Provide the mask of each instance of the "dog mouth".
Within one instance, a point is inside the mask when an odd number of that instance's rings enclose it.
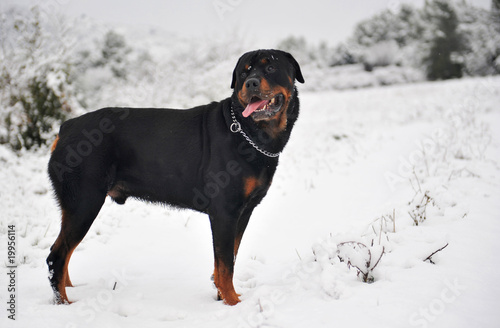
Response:
[[[262,99],[256,96],[252,97],[242,114],[245,118],[251,115],[254,120],[266,119],[272,117],[278,112],[279,112],[284,102],[284,94],[279,94],[270,99]]]

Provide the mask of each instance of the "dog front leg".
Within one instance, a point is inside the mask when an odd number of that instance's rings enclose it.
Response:
[[[234,251],[236,231],[236,223],[231,221],[221,219],[220,217],[216,217],[210,216],[213,240],[214,252],[214,283],[217,288],[219,297],[223,300],[225,304],[231,305],[235,305],[240,302],[239,296],[235,291],[233,283],[233,277],[235,257]]]

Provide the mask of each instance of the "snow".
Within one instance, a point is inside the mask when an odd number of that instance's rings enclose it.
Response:
[[[90,231],[73,255],[69,270],[75,287],[66,289],[72,305],[53,306],[45,259],[58,233],[60,218],[46,172],[49,149],[17,155],[0,145],[0,205],[2,212],[0,223],[0,271],[6,272],[7,225],[16,224],[18,246],[17,315],[15,323],[3,311],[0,327],[209,327],[472,327],[496,327],[500,316],[498,312],[500,287],[497,277],[500,226],[498,222],[500,187],[500,78],[470,78],[443,82],[411,84],[342,91],[301,92],[301,114],[283,155],[269,194],[254,212],[242,243],[236,264],[235,289],[242,295],[240,304],[231,308],[215,300],[216,292],[212,286],[213,260],[209,220],[205,215],[147,204],[131,200],[121,207],[108,199]],[[363,267],[369,249],[372,254],[371,273],[374,283],[363,283],[354,266]],[[0,280],[0,303],[6,304],[6,275],[2,273]],[[421,213],[421,218],[416,225],[409,213]],[[432,256],[432,264],[424,259],[447,244],[446,248]],[[339,253],[353,265],[340,261]]]

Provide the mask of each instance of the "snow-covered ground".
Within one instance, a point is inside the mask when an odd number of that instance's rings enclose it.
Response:
[[[0,281],[1,327],[309,327],[498,327],[500,283],[498,278],[500,233],[500,78],[471,79],[336,92],[301,93],[301,115],[283,155],[270,192],[254,213],[244,237],[236,264],[235,287],[242,295],[240,304],[231,308],[215,300],[216,293],[210,280],[213,264],[210,227],[206,216],[190,211],[180,211],[130,200],[123,206],[107,201],[87,236],[74,253],[69,270],[75,288],[67,288],[72,305],[53,306],[45,259],[58,233],[60,219],[46,173],[48,150],[18,155],[0,146],[0,259]],[[7,230],[10,223],[16,226],[18,261],[16,322],[7,319]],[[357,266],[373,283],[364,283]],[[423,260],[448,244],[427,261]]]

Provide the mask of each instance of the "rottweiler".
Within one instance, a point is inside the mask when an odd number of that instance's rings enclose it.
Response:
[[[299,65],[291,54],[278,50],[257,50],[243,54],[234,69],[231,85],[232,96],[224,100],[185,110],[150,108],[104,108],[64,122],[52,147],[52,152],[48,165],[48,173],[62,214],[61,229],[47,259],[50,283],[54,293],[55,304],[69,303],[65,288],[72,285],[68,272],[68,263],[74,250],[84,237],[98,214],[108,195],[118,204],[124,204],[128,197],[199,211],[208,214],[213,237],[214,267],[213,280],[218,292],[218,299],[229,305],[236,305],[240,300],[232,281],[235,260],[243,234],[253,211],[267,193],[278,165],[279,156],[289,139],[290,134],[299,114],[299,101],[295,81],[305,83]]]

